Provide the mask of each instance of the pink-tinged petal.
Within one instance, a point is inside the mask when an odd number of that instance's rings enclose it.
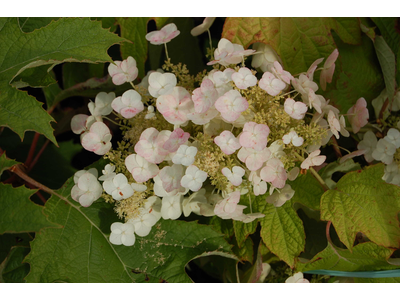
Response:
[[[71,120],[71,130],[76,134],[81,134],[86,131],[86,121],[89,116],[84,114],[77,114],[79,115],[75,115]]]
[[[354,133],[357,133],[360,129],[361,127],[365,126],[368,122],[369,117],[369,113],[367,107],[367,103],[365,99],[363,98],[359,98],[354,106],[353,106],[348,110],[347,114]]]

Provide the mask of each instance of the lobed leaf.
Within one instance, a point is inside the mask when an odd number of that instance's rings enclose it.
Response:
[[[37,232],[46,227],[54,227],[56,225],[49,221],[43,213],[43,207],[33,203],[28,199],[37,191],[28,189],[23,186],[14,189],[11,185],[0,183],[1,206],[0,215],[0,234],[6,233],[29,232]]]
[[[47,201],[45,211],[51,221],[59,223],[63,228],[58,229],[48,228],[40,232],[32,243],[32,249],[26,260],[31,266],[31,273],[26,277],[27,282],[52,282],[56,281],[75,282],[122,282],[143,281],[144,274],[154,278],[160,278],[170,282],[191,282],[185,271],[185,266],[191,259],[211,255],[217,255],[237,259],[231,252],[231,247],[224,239],[221,234],[213,230],[208,226],[195,223],[173,220],[160,220],[147,237],[142,238],[137,236],[135,246],[129,247],[112,245],[109,241],[110,225],[118,220],[110,204],[100,201],[96,202],[87,208],[82,207],[71,199],[70,194],[73,183],[71,179],[66,182],[64,187],[58,191],[62,198],[54,196]]]
[[[101,28],[101,24],[84,18],[63,18],[52,22],[46,26],[25,34],[21,29],[17,18],[0,18],[0,38],[3,42],[0,49],[0,126],[7,126],[14,131],[23,139],[25,131],[35,131],[44,135],[55,144],[57,144],[53,134],[53,129],[49,123],[55,120],[43,110],[42,105],[35,98],[9,85],[12,81],[25,71],[31,68],[41,67],[49,64],[49,71],[55,65],[64,62],[88,62],[93,63],[111,61],[106,50],[112,45],[125,40]],[[31,79],[26,78],[22,81],[30,83]]]
[[[293,267],[295,263],[295,258],[304,250],[305,244],[305,235],[302,221],[298,216],[292,207],[292,203],[289,201],[280,207],[276,207],[271,204],[266,204],[265,208],[262,212],[266,216],[262,219],[260,219],[261,229],[261,238],[272,253],[276,254],[280,259],[286,262],[289,266]]]
[[[398,248],[400,244],[400,231],[399,222],[397,215],[400,210],[400,188],[394,185],[388,184],[381,179],[383,175],[384,167],[383,163],[367,168],[363,171],[350,172],[340,179],[335,190],[329,190],[322,196],[321,203],[321,220],[331,221],[335,228],[341,241],[345,244],[347,248],[352,249],[355,238],[357,232],[362,232],[372,241],[382,246]]]

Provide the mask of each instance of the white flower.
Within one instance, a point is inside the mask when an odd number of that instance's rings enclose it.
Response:
[[[98,179],[102,181],[111,180],[115,177],[116,173],[114,172],[115,170],[115,166],[110,164],[107,164],[104,169],[105,170],[102,170],[103,175],[98,178]]]
[[[97,179],[97,169],[95,173],[92,169],[88,171],[79,171],[75,174],[74,179],[75,184],[71,190],[71,196],[75,201],[79,202],[82,206],[87,207],[91,205],[95,200],[99,199],[102,193],[102,189],[101,185]]]
[[[239,71],[232,74],[232,79],[237,87],[240,89],[246,89],[249,87],[254,86],[257,84],[257,80],[256,76],[254,76],[250,69],[246,68],[247,67],[243,67],[239,69]]]
[[[136,154],[131,154],[125,159],[125,163],[126,167],[128,170],[132,175],[136,182],[141,183],[146,181],[151,178],[155,177],[158,174],[159,170],[158,166],[156,164],[150,163],[142,157]]]
[[[104,116],[109,115],[112,111],[113,110],[111,106],[112,101],[115,99],[115,93],[113,92],[109,93],[101,92],[97,94],[95,98],[95,102],[89,102],[88,107],[91,114],[96,117],[97,116]]]
[[[390,142],[398,148],[400,147],[400,133],[397,129],[393,128],[390,128],[387,133],[387,135],[383,138],[386,140]]]
[[[192,194],[188,197],[185,197],[182,203],[183,211],[185,217],[188,217],[191,213],[192,212],[198,215],[201,215],[201,209],[203,204],[207,205],[207,199],[205,196],[206,190],[204,189],[200,189],[199,191]]]
[[[144,106],[141,100],[141,95],[137,92],[136,91],[131,89],[123,93],[122,96],[116,98],[112,101],[111,105],[114,110],[118,113],[122,115],[124,118],[129,119],[133,118],[136,115],[144,110]]]
[[[306,113],[308,109],[306,105],[302,102],[293,100],[294,99],[288,98],[285,101],[284,105],[284,109],[287,114],[293,118],[297,120],[300,120],[304,118]]]
[[[181,182],[182,187],[188,188],[192,191],[197,191],[201,188],[203,183],[207,178],[207,173],[201,170],[199,170],[199,168],[194,165],[190,165],[186,170],[185,175],[182,177]]]
[[[283,205],[285,203],[292,198],[295,192],[288,183],[280,190],[278,190],[274,193],[266,198],[266,202],[267,202],[274,205],[275,207],[279,207]]]
[[[123,199],[127,199],[133,195],[134,191],[131,185],[129,184],[127,179],[125,175],[121,173],[119,173],[111,180],[107,180],[103,182],[103,187],[107,194],[112,195],[113,199],[118,201]]]
[[[396,146],[390,142],[385,139],[380,139],[377,143],[375,150],[372,153],[372,157],[376,160],[382,161],[383,163],[388,164],[392,163],[393,159],[393,156],[396,151]]]
[[[303,274],[302,272],[297,272],[299,273],[296,273],[292,276],[287,279],[286,279],[285,283],[308,283],[310,282],[306,279],[304,279]]]
[[[195,146],[180,145],[175,155],[173,156],[172,160],[174,164],[181,164],[185,166],[190,166],[194,161],[198,150]]]
[[[136,62],[134,58],[130,56],[125,60],[121,61],[114,61],[114,64],[110,64],[108,68],[109,73],[112,78],[113,83],[116,85],[121,85],[126,82],[131,82],[135,80],[137,78],[138,74],[138,69],[136,66]]]
[[[371,131],[368,131],[364,134],[363,139],[363,140],[358,143],[357,148],[360,150],[366,150],[364,156],[367,162],[371,162],[375,159],[372,157],[372,153],[375,149],[378,142],[377,139],[376,135]]]
[[[274,49],[270,46],[263,43],[254,43],[253,45],[253,49],[256,50],[256,54],[253,55],[252,62],[251,64],[253,68],[260,68],[263,72],[270,71],[273,65],[273,63],[279,59],[277,54]]]
[[[190,33],[194,36],[197,36],[203,33],[209,29],[215,20],[217,18],[213,17],[206,17],[203,21],[203,23],[193,28]]]
[[[238,139],[234,136],[232,132],[228,130],[224,130],[220,135],[215,137],[214,140],[215,144],[217,144],[224,153],[228,155],[232,154],[241,147],[241,146]]]
[[[301,167],[303,169],[308,169],[312,166],[318,166],[322,164],[323,164],[326,159],[326,156],[322,155],[319,155],[321,151],[320,150],[316,150],[312,152],[311,152],[306,159],[302,162]]]
[[[286,86],[286,84],[280,79],[275,77],[275,75],[269,72],[265,72],[260,80],[258,84],[260,88],[266,91],[269,95],[274,96],[278,95]]]
[[[177,219],[181,216],[182,212],[182,204],[183,196],[181,195],[176,195],[174,196],[167,196],[162,198],[161,215],[163,219],[173,219],[173,220]]]
[[[244,56],[252,54],[256,50],[244,50],[243,46],[238,44],[233,44],[228,39],[222,38],[218,44],[218,48],[214,52],[214,56],[215,60],[206,64],[211,65],[218,63],[226,67],[230,64],[237,64],[242,61]]]
[[[235,186],[239,186],[242,182],[242,178],[245,173],[245,170],[242,168],[238,166],[234,166],[232,169],[232,171],[226,167],[225,166],[222,170],[223,175],[226,176],[229,181]]]
[[[295,131],[292,131],[287,134],[283,136],[282,141],[283,139],[284,144],[288,144],[292,143],[294,146],[298,147],[302,145],[304,141],[305,140],[301,137],[299,137]]]
[[[181,188],[181,186],[180,182],[184,174],[184,168],[181,166],[183,165],[175,164],[171,166],[166,166],[160,171],[158,175],[162,182],[162,185],[166,192],[171,192],[180,188]]]
[[[110,141],[112,137],[109,129],[104,123],[100,122],[95,122],[90,128],[89,132],[84,135],[81,142],[83,147],[87,150],[93,152],[98,155],[103,155],[110,150],[112,146]]]
[[[177,82],[176,76],[172,73],[164,73],[154,72],[150,74],[149,79],[149,85],[148,89],[151,96],[157,98],[161,95],[164,95],[169,93],[172,92],[173,88],[176,86]]]
[[[111,225],[111,227],[110,242],[115,245],[120,245],[122,244],[126,246],[130,246],[134,245],[135,242],[134,225],[129,223],[124,223],[116,222]]]

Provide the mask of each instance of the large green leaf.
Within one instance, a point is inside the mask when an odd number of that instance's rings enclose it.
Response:
[[[185,265],[194,258],[209,255],[218,255],[237,259],[231,252],[231,247],[224,239],[221,234],[215,231],[208,226],[195,223],[175,220],[160,220],[153,228],[149,235],[143,238],[137,236],[135,246],[129,247],[112,245],[109,241],[110,225],[117,220],[111,205],[99,200],[87,208],[82,207],[71,199],[70,192],[73,185],[73,180],[69,179],[62,189],[58,191],[62,198],[54,196],[47,201],[44,212],[48,215],[49,220],[58,223],[64,227],[59,229],[48,228],[38,233],[32,244],[32,249],[26,260],[31,266],[31,271],[27,278],[27,282],[52,282],[56,281],[75,282],[129,282],[142,280],[146,274],[153,278],[161,278],[170,282],[189,282],[190,278],[185,272]]]
[[[104,62],[111,61],[106,51],[111,45],[122,42],[122,38],[101,28],[101,23],[89,19],[71,18],[61,19],[30,33],[24,33],[21,29],[17,18],[0,18],[0,39],[2,43],[0,48],[0,126],[10,127],[23,139],[25,131],[35,131],[44,135],[54,143],[57,143],[53,135],[53,129],[49,123],[54,119],[44,111],[41,104],[33,97],[15,88],[10,85],[14,78],[28,69],[48,65],[50,70],[55,65],[64,62]]]
[[[29,200],[30,196],[35,193],[35,190],[30,190],[22,186],[14,189],[11,185],[0,183],[0,201],[1,205],[0,214],[0,234],[6,233],[29,232],[37,232],[43,228],[57,226],[46,219],[46,217],[42,211],[43,207],[35,204]]]
[[[147,58],[147,45],[148,43],[145,37],[147,33],[147,23],[150,18],[142,17],[118,17],[117,22],[120,26],[121,32],[121,36],[132,42],[130,43],[124,43],[121,47],[121,51],[123,59],[125,59],[129,56],[132,56],[136,61],[139,72],[139,78],[143,78],[145,74],[144,73],[144,68],[145,62]]]
[[[361,35],[359,20],[355,18],[227,18],[222,36],[234,42],[248,47],[255,42],[262,42],[268,44],[277,51],[282,60],[284,68],[293,74],[298,74],[302,72],[306,72],[310,65],[318,58],[327,58],[336,47],[339,51],[339,57],[336,63],[335,73],[331,84],[328,84],[327,91],[318,90],[318,92],[335,104],[345,113],[360,97],[364,97],[368,102],[374,99],[383,88],[383,79],[372,42],[367,36]],[[315,74],[314,81],[318,82],[318,73]]]
[[[374,44],[379,62],[381,66],[385,83],[386,90],[388,95],[389,101],[393,101],[392,100],[396,92],[396,62],[395,55],[382,36],[376,36]]]
[[[283,206],[279,207],[267,203],[262,213],[265,214],[265,218],[260,219],[261,229],[261,235],[262,239],[271,252],[277,255],[282,260],[286,262],[289,266],[293,267],[295,263],[295,258],[304,250],[305,244],[305,234],[302,222],[292,207],[291,201],[287,201]]]
[[[289,183],[293,190],[295,190],[295,193],[292,199],[293,204],[296,202],[304,205],[314,210],[320,210],[320,199],[324,191],[321,185],[309,171],[307,174],[303,175],[300,174],[294,181]]]
[[[329,270],[346,271],[350,272],[355,271],[364,271],[381,270],[396,269],[396,266],[390,265],[387,260],[393,252],[395,250],[388,249],[370,242],[362,243],[354,247],[352,252],[346,249],[340,249],[330,243],[328,245],[325,249],[316,255],[313,259],[306,263],[298,263],[296,267],[297,272],[298,271],[320,270],[318,269]]]
[[[400,188],[394,185],[388,184],[381,179],[384,171],[384,164],[380,164],[367,168],[363,171],[357,171],[348,173],[340,179],[335,190],[329,190],[322,196],[321,203],[321,219],[332,222],[336,230],[341,241],[351,250],[354,240],[357,232],[363,232],[369,239],[382,246],[398,248],[400,244],[400,232],[399,221],[396,216],[400,210]]]
[[[305,72],[316,59],[323,57],[327,58],[335,48],[335,43],[332,37],[331,30],[334,29],[344,42],[352,44],[360,44],[361,40],[361,34],[357,18],[270,18],[227,18],[222,35],[222,37],[229,39],[234,43],[242,44],[246,48],[256,42],[261,42],[266,43],[273,47],[281,57],[285,68],[293,74]]]

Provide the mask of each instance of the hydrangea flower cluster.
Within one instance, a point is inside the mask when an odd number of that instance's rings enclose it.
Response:
[[[265,201],[279,207],[291,199],[295,193],[289,182],[297,178],[300,170],[322,165],[327,157],[320,155],[320,148],[328,142],[331,137],[348,136],[344,116],[322,96],[317,94],[318,86],[312,79],[322,58],[313,63],[307,71],[295,77],[283,69],[278,57],[267,48],[259,51],[244,48],[223,38],[214,52],[214,59],[208,63],[214,69],[197,77],[189,75],[179,66],[173,66],[168,58],[162,70],[152,71],[137,85],[132,84],[138,75],[135,59],[131,57],[110,65],[109,72],[115,85],[131,82],[132,88],[118,97],[113,93],[99,93],[94,102],[89,103],[90,115],[77,115],[71,120],[73,133],[80,134],[83,147],[110,160],[99,178],[94,170],[78,171],[71,197],[86,207],[101,196],[108,202],[115,203],[115,210],[124,223],[114,223],[111,227],[110,243],[130,246],[135,244],[135,235],[146,236],[160,219],[175,219],[192,214],[230,219],[247,223],[265,216],[259,212],[244,212],[248,207],[240,204],[242,197],[263,197]],[[371,156],[390,164],[400,142],[400,134],[397,130],[381,141]],[[111,149],[111,132],[102,120],[112,113],[116,115],[125,137],[116,150]],[[147,34],[146,38],[155,45],[166,44],[180,33],[174,24],[169,24],[159,31]],[[364,101],[360,100],[350,109],[348,118],[354,130],[359,130],[368,118]],[[336,49],[321,69],[324,83],[330,82],[338,53]],[[257,66],[261,73],[245,67],[245,59],[254,54],[253,66]]]

